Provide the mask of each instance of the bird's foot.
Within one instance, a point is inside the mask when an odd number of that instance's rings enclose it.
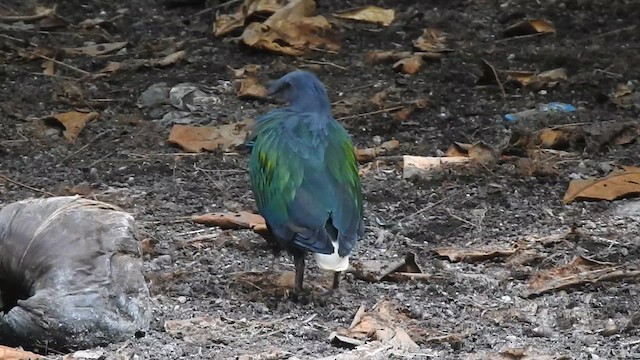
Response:
[[[333,291],[313,292],[309,290],[304,289],[299,291],[294,291],[291,295],[290,299],[294,302],[304,305],[311,304],[321,306],[326,306],[332,297],[331,292]]]

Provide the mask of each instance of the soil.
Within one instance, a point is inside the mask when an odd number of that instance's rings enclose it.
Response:
[[[247,155],[212,152],[188,155],[166,143],[171,126],[136,106],[141,92],[161,81],[171,86],[185,82],[219,90],[220,104],[195,122],[213,126],[250,118],[280,105],[263,101],[237,99],[232,87],[233,75],[229,68],[262,63],[261,82],[275,79],[293,68],[310,67],[328,86],[338,117],[374,111],[368,102],[379,90],[393,87],[402,102],[425,97],[433,104],[401,122],[382,112],[343,120],[358,147],[374,147],[376,138],[400,140],[401,148],[387,155],[435,156],[457,141],[503,147],[517,128],[532,128],[534,123],[506,123],[501,116],[555,100],[577,105],[580,112],[554,122],[603,124],[638,120],[640,107],[617,108],[608,98],[618,84],[640,79],[640,32],[636,27],[640,3],[630,0],[497,1],[493,0],[405,1],[369,1],[399,11],[398,20],[388,28],[342,21],[337,30],[343,49],[336,54],[314,51],[298,59],[256,51],[211,36],[212,16],[201,3],[167,5],[155,0],[71,1],[57,1],[57,12],[72,24],[98,17],[113,19],[99,31],[76,31],[69,26],[47,30],[0,29],[0,109],[0,169],[3,175],[26,186],[0,180],[0,205],[31,197],[68,194],[80,192],[120,206],[137,218],[142,237],[155,246],[145,254],[145,270],[152,296],[154,318],[149,331],[129,341],[95,349],[111,359],[214,359],[318,358],[349,352],[328,342],[330,332],[349,325],[360,304],[369,309],[382,300],[391,300],[402,312],[401,322],[420,349],[399,351],[386,347],[355,357],[384,358],[490,359],[509,348],[524,348],[533,359],[640,359],[640,318],[638,304],[640,287],[634,279],[598,281],[529,298],[523,295],[536,272],[567,264],[580,256],[633,269],[640,266],[640,206],[634,199],[563,204],[562,199],[571,178],[606,175],[612,164],[639,165],[640,144],[588,147],[578,143],[564,149],[577,155],[554,160],[551,171],[525,175],[509,161],[445,172],[429,178],[403,180],[401,171],[390,166],[367,172],[362,178],[365,197],[366,234],[353,253],[354,260],[395,259],[413,252],[424,273],[433,275],[428,281],[366,283],[346,273],[338,293],[324,302],[298,303],[262,284],[260,274],[294,269],[287,254],[275,257],[262,239],[250,231],[223,231],[192,223],[184,216],[223,211],[256,210],[248,182]],[[158,40],[170,37],[172,44],[186,39],[187,60],[165,68],[142,67],[83,82],[42,75],[42,61],[27,61],[16,54],[30,42],[54,48],[83,46],[86,42],[129,41],[126,53],[63,59],[66,64],[91,72],[100,71],[108,62],[157,57]],[[449,33],[448,45],[453,51],[415,75],[400,74],[387,63],[369,65],[363,56],[371,50],[407,50],[426,26]],[[500,69],[542,71],[564,66],[569,80],[540,92],[505,83],[505,97],[497,86],[476,86],[483,59]],[[501,258],[454,262],[433,252],[440,247],[468,248],[487,246],[510,248],[516,244],[535,243],[530,239],[568,232],[573,227],[573,233],[562,240],[532,245],[539,256],[517,264]],[[61,130],[40,118],[76,108],[90,108],[100,113],[100,119],[88,124],[73,144],[65,141]],[[521,19],[543,17],[555,23],[557,34],[504,39],[503,29]],[[209,323],[178,332],[165,330],[165,322],[209,316]],[[318,13],[323,14],[368,3],[319,0]],[[34,3],[12,0],[0,4],[1,13],[31,13]],[[317,282],[327,277],[309,260],[307,278]],[[77,79],[83,75],[73,69],[58,67],[58,75]],[[61,358],[54,349],[36,348],[50,358]],[[236,9],[234,5],[215,10],[226,14]],[[602,333],[612,320],[618,330]],[[189,241],[201,235],[211,235],[208,240]]]

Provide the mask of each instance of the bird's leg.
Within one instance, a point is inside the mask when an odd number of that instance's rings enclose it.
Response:
[[[334,290],[338,289],[339,285],[341,272],[336,271],[335,273],[334,271],[333,277],[332,290]]]
[[[305,265],[305,256],[304,252],[297,252],[292,255],[294,255],[295,273],[295,291],[297,294],[301,294],[303,290],[303,285]]]

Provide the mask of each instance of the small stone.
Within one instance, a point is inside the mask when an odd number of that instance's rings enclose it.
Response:
[[[184,296],[179,296],[177,299],[177,301],[181,304],[185,304],[187,302],[187,298]]]
[[[607,323],[606,323],[602,333],[603,336],[610,336],[615,334],[619,331],[619,327],[617,325],[612,319],[608,319]]]
[[[553,331],[550,327],[542,325],[537,327],[533,329],[532,330],[533,335],[539,337],[544,337],[548,338],[552,337],[553,333]]]

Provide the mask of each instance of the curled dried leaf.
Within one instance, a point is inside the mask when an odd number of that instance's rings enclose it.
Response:
[[[344,19],[375,23],[386,27],[392,23],[395,17],[395,9],[386,9],[369,5],[358,8],[339,12],[333,14],[335,17]]]

